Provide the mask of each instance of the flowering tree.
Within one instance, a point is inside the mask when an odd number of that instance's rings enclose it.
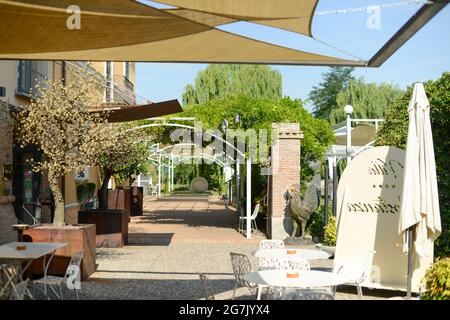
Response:
[[[147,143],[142,142],[143,138],[141,134],[137,131],[131,130],[130,126],[120,125],[115,125],[110,137],[114,147],[109,148],[102,153],[98,160],[97,165],[101,167],[103,171],[103,180],[101,188],[99,200],[100,207],[103,211],[107,209],[107,202],[108,196],[107,189],[108,183],[113,175],[120,175],[128,178],[134,174],[139,172],[142,163],[146,161],[149,154],[149,148]]]
[[[44,155],[43,160],[39,162],[33,163],[35,171],[47,171],[49,183],[56,205],[53,223],[56,227],[65,225],[64,214],[64,201],[60,181],[65,174],[79,172],[86,166],[96,163],[99,155],[105,150],[111,147],[114,142],[110,139],[111,127],[101,113],[90,113],[90,106],[98,104],[102,89],[97,81],[83,78],[73,71],[68,73],[67,81],[50,81],[36,86],[37,96],[30,106],[20,113],[18,119],[18,141],[22,147],[29,144],[36,145]]]

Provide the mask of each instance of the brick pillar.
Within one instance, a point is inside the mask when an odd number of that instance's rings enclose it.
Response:
[[[303,134],[298,123],[272,123],[272,129],[278,139],[272,147],[272,174],[269,179],[269,216],[267,223],[268,237],[272,239],[279,239],[283,240],[290,236],[292,229],[292,221],[290,213],[283,195],[291,185],[300,183],[300,153],[301,141]]]

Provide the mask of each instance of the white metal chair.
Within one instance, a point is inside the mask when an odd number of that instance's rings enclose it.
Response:
[[[11,293],[10,298],[10,300],[24,300],[25,296],[27,293],[27,287],[28,283],[29,279],[22,281],[14,286]]]
[[[251,230],[258,230],[257,227],[256,222],[256,218],[259,212],[260,208],[260,203],[256,204],[256,205],[252,214],[250,217],[251,225]],[[245,229],[246,231],[246,223],[247,217],[245,216],[240,216],[239,219],[239,232],[244,232]]]
[[[369,250],[363,255],[358,257],[342,259],[338,261],[334,264],[333,271],[338,274],[345,276],[348,280],[347,284],[354,285],[357,287],[358,296],[359,300],[363,298],[362,288],[361,285],[367,278],[370,275],[373,257],[376,252],[373,250]]]
[[[252,272],[251,264],[249,258],[245,255],[231,252],[230,255],[233,272],[236,280],[235,285],[232,296],[232,300],[234,299],[235,293],[238,287],[246,287],[249,291],[252,296],[256,293],[256,286],[252,285],[242,277],[246,274]]]
[[[284,243],[282,240],[270,239],[268,240],[261,240],[259,245],[259,249],[263,250],[272,249],[284,249],[285,247]]]
[[[83,256],[83,251],[78,251],[72,256],[69,264],[63,277],[51,276],[47,276],[47,270],[45,270],[45,275],[43,278],[33,281],[33,283],[36,287],[39,285],[43,285],[44,289],[42,290],[47,298],[49,299],[50,297],[48,293],[47,285],[53,293],[58,299],[63,300],[63,295],[62,286],[65,285],[70,289],[74,290],[77,301],[78,299],[78,292],[81,288],[80,280],[81,276],[81,272],[80,267]],[[59,288],[59,295],[55,288],[57,285]]]
[[[215,300],[215,296],[210,284],[209,280],[206,275],[205,275],[201,273],[199,274],[201,289],[205,300]]]

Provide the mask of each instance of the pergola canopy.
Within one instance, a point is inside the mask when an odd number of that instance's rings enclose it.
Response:
[[[256,0],[158,1],[162,3],[177,5],[179,9],[158,9],[130,0],[0,0],[0,59],[73,60],[106,61],[192,62],[207,63],[249,63],[315,65],[365,65],[365,61],[355,61],[326,56],[287,48],[233,34],[213,27],[240,20],[253,22],[294,31],[309,36],[312,17],[317,0]],[[66,10],[70,5],[78,5],[81,10],[81,28],[73,30],[67,28],[66,22],[70,15]]]

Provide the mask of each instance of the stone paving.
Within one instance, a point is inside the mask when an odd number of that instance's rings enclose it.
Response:
[[[146,198],[145,203],[145,217],[133,217],[130,226],[130,245],[120,248],[97,248],[97,271],[86,281],[82,283],[82,299],[202,299],[198,274],[203,273],[207,275],[217,299],[230,299],[235,284],[231,266],[229,252],[245,253],[250,258],[253,269],[257,269],[258,260],[250,254],[258,248],[259,240],[264,237],[260,234],[252,241],[247,241],[234,229],[237,225],[235,212],[217,199],[195,199],[190,201],[166,199],[157,201]],[[335,299],[357,299],[356,287],[339,287]],[[367,290],[365,299],[383,299],[396,294],[391,292]],[[311,261],[312,267],[331,271],[332,260]],[[237,292],[237,299],[256,299],[250,296],[246,288],[240,288]]]

